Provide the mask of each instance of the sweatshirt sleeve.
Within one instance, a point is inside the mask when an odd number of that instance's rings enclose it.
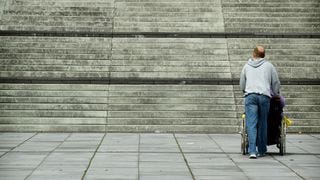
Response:
[[[272,70],[272,74],[271,85],[272,92],[275,93],[272,95],[279,95],[280,93],[280,81],[278,75],[278,74],[275,68],[273,66]]]
[[[240,83],[239,81],[240,86],[240,90],[243,92],[245,92],[246,82],[245,67],[246,66],[244,66],[241,72],[240,77]]]

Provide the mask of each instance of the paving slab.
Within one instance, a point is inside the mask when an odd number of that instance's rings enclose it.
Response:
[[[54,151],[46,157],[45,161],[43,162],[39,168],[40,169],[53,169],[60,170],[64,168],[73,169],[82,168],[85,170],[93,154],[92,152],[77,152],[79,151],[73,152],[66,152]]]
[[[239,144],[239,140],[240,134],[231,134],[233,135],[228,134],[227,136],[224,134],[210,134],[212,135],[208,135],[211,139],[213,141],[220,147],[223,152],[236,153],[238,153]]]
[[[24,179],[30,175],[34,169],[38,168],[37,167],[45,157],[46,157],[47,153],[41,152],[36,153],[32,152],[33,153],[27,152],[9,152],[0,158],[0,179]]]
[[[242,180],[248,180],[248,177],[244,175],[240,175],[239,174],[235,175],[220,175],[208,176],[206,175],[202,176],[204,175],[199,176],[195,176],[195,179],[200,180],[214,180],[212,179],[217,180],[235,180],[233,179]]]
[[[297,135],[299,134],[295,134],[288,136],[288,143],[290,143],[294,145],[296,147],[304,151],[309,153],[313,153],[315,154],[320,153],[320,139],[316,137],[318,136],[312,135],[303,134]]]
[[[0,139],[3,140],[19,141],[21,141],[21,142],[26,140],[35,135],[37,133],[0,133]]]
[[[0,141],[0,152],[4,152],[4,153],[9,151],[13,149],[18,146],[21,142],[19,141],[1,140]]]
[[[0,152],[4,151],[5,152],[9,151],[14,148],[21,144],[22,143],[26,140],[30,138],[36,134],[37,133],[0,133]]]
[[[138,153],[97,153],[94,157],[91,164],[90,169],[105,168],[138,168],[139,157]]]
[[[139,160],[141,162],[180,162],[180,163],[185,161],[180,153],[161,153],[157,152],[159,153],[140,153]]]
[[[292,154],[294,153],[283,156],[276,156],[275,159],[284,164],[288,167],[293,171],[305,178],[308,179],[319,179],[320,177],[320,171],[319,173],[320,165],[320,159],[318,154],[318,156],[307,154]]]
[[[41,142],[35,141],[29,141],[23,144],[18,147],[14,148],[12,151],[25,152],[23,151],[35,152],[42,151],[49,152],[53,150],[58,147],[61,143],[59,142],[45,142],[39,141]]]
[[[32,141],[36,141],[43,142],[41,141],[48,142],[59,142],[64,141],[68,138],[70,134],[68,133],[38,133],[33,137],[31,137],[33,138],[29,140]]]
[[[140,180],[192,180],[192,177],[187,175],[141,175],[139,179]]]
[[[312,136],[316,138],[320,139],[320,134],[309,134]]]
[[[33,153],[35,152],[26,152],[28,153],[22,152],[8,152],[8,153],[1,157],[0,160],[0,168],[1,170],[6,169],[32,169],[34,168],[46,157],[47,153],[41,152]]]
[[[25,178],[33,171],[31,170],[0,170],[0,175],[1,179],[12,180],[20,180]]]
[[[179,143],[183,152],[187,153],[190,152],[205,152],[210,153],[222,152],[222,151],[216,143],[206,134],[177,134],[176,136]]]
[[[30,180],[73,179],[81,179],[92,180],[105,179],[116,180],[120,179],[125,180],[206,180],[219,179],[223,180],[230,179],[274,179],[278,180],[293,179],[304,179],[309,180],[320,179],[320,159],[319,138],[318,134],[287,134],[287,153],[281,157],[277,146],[268,146],[268,152],[266,156],[253,160],[240,153],[240,134],[171,134],[103,133],[0,133],[0,146],[2,150],[0,154],[0,179],[26,179]]]
[[[109,167],[107,168],[101,168],[89,169],[84,179],[102,179],[114,180],[117,179],[124,179],[133,180],[138,179],[138,168],[122,168],[114,167],[116,168]]]
[[[56,150],[57,151],[66,152],[64,151],[75,152],[79,151],[84,152],[94,152],[96,149],[100,141],[94,140],[90,140],[86,141],[66,141],[61,144]]]
[[[67,141],[99,141],[103,138],[104,134],[105,133],[86,133],[88,134],[84,133],[73,133],[68,137]]]
[[[180,152],[179,148],[177,144],[173,135],[171,134],[141,134],[140,137],[140,146],[139,151],[142,152]]]
[[[187,167],[185,163],[167,162],[140,162],[139,164],[140,174],[151,175],[184,175],[189,173]]]
[[[227,156],[223,154],[185,154],[185,156],[188,162],[190,167],[196,169],[202,169],[214,167],[224,167],[233,166],[235,165],[233,161]]]
[[[98,152],[138,152],[139,148],[139,134],[133,134],[117,133],[114,133],[110,134],[106,134],[106,135],[102,142],[100,148],[99,146]]]
[[[84,171],[64,171],[44,170],[36,170],[36,171],[32,173],[33,174],[26,179],[29,180],[42,180],[46,179],[59,180],[77,180],[81,179],[83,172]]]

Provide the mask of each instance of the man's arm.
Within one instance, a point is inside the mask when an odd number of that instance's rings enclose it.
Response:
[[[280,82],[277,71],[276,70],[274,66],[272,69],[272,74],[271,79],[272,77],[271,82],[271,87],[274,94],[275,95],[279,95],[280,93]]]
[[[245,92],[246,82],[245,67],[246,66],[244,66],[241,72],[240,77],[240,83],[239,81],[241,91],[244,93]]]

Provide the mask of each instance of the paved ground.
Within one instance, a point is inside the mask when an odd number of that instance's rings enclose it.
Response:
[[[0,180],[19,179],[35,179],[44,180],[55,179],[59,180],[66,179],[106,179],[115,180],[119,179],[128,180],[138,179],[143,180],[185,180],[242,179],[320,179],[320,134],[307,135],[287,134],[287,155],[280,156],[276,147],[269,146],[269,154],[265,157],[254,160],[240,154],[240,134],[141,134],[67,133],[0,133]]]

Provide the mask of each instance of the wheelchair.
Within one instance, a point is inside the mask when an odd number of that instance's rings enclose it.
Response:
[[[277,96],[270,99],[270,108],[269,112],[267,125],[268,129],[268,138],[267,145],[277,145],[280,155],[285,155],[286,151],[286,127],[287,129],[286,119],[283,115],[283,110],[284,104],[285,103],[281,102],[280,96]],[[246,122],[245,113],[243,113],[241,117],[241,132],[240,130],[241,136],[241,151],[244,156],[248,153],[248,147],[249,145],[248,140],[248,136],[246,126]]]

